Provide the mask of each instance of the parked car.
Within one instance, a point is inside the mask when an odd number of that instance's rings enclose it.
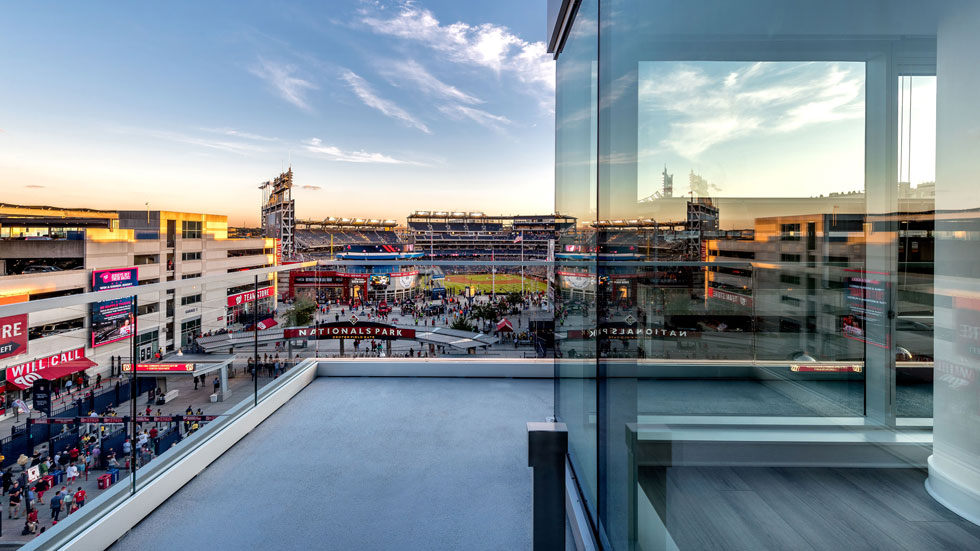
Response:
[[[32,265],[25,268],[22,273],[28,274],[35,273],[40,273],[62,271],[60,268],[54,266],[44,265]]]

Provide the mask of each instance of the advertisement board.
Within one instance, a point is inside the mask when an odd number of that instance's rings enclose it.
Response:
[[[91,319],[91,344],[93,348],[101,346],[131,337],[135,328],[134,305],[134,297],[125,297],[118,299],[97,302],[92,304]]]
[[[386,274],[374,274],[370,276],[370,285],[373,290],[385,290],[389,285],[390,281],[390,277]]]
[[[32,389],[33,409],[44,413],[50,416],[51,404],[51,381],[44,379],[40,379],[33,382]]]
[[[124,297],[124,298],[95,302],[91,306],[90,323],[91,343],[92,348],[126,339],[132,336],[135,328],[135,297]],[[138,268],[133,267],[102,270],[92,270],[92,290],[96,292],[126,288],[136,286],[138,282]]]
[[[0,318],[0,359],[8,358],[26,354],[28,350],[28,314],[17,315]]]
[[[104,270],[93,270],[92,277],[92,291],[101,291],[131,287],[136,286],[138,279],[138,268],[134,267],[126,268]]]
[[[188,373],[193,372],[195,368],[195,364],[191,363],[136,363],[136,373]],[[133,370],[133,364],[125,362],[122,366],[122,372],[130,374]]]

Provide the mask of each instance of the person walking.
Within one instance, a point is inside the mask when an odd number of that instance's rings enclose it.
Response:
[[[214,394],[218,394],[219,389],[220,385],[219,378],[217,377],[216,376],[213,382]]]
[[[71,514],[73,505],[73,496],[72,491],[69,486],[64,493],[62,500],[62,507],[66,516]]]
[[[37,494],[32,487],[28,486],[25,491],[25,515],[29,514],[32,509],[34,509],[37,498]]]
[[[86,492],[82,487],[78,487],[80,488],[75,492],[74,496],[74,502],[79,509],[84,505],[86,497]]]
[[[21,501],[21,491],[18,482],[15,481],[9,492],[9,499],[8,504],[9,508],[8,513],[8,519],[19,519],[19,508]]]
[[[43,496],[48,488],[48,486],[43,477],[37,482],[35,488],[37,499],[37,503],[40,505],[44,505]]]
[[[51,519],[56,522],[59,520],[61,512],[62,506],[62,502],[63,496],[61,491],[59,491],[50,499]]]

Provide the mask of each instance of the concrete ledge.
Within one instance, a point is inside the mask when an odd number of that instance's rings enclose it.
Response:
[[[225,425],[217,427],[215,431],[201,431],[173,449],[178,453],[169,463],[161,462],[156,468],[146,473],[146,481],[136,478],[139,485],[135,493],[115,504],[111,502],[127,495],[129,481],[119,483],[117,492],[110,495],[104,494],[86,507],[93,514],[102,515],[98,518],[72,517],[21,548],[25,551],[57,549],[75,551],[87,551],[107,548],[231,447],[316,378],[316,360],[307,360],[297,366],[293,372],[287,374],[278,386],[261,391],[257,406],[249,408],[254,398],[250,396],[232,411]],[[86,525],[76,533],[73,529],[79,525]]]
[[[552,359],[526,359],[522,358],[504,359],[453,359],[447,358],[417,359],[382,358],[378,359],[318,359],[317,375],[328,377],[441,377],[508,378],[554,378],[554,364]]]

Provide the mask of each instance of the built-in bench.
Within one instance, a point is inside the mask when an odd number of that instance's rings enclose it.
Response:
[[[738,424],[713,423],[692,420],[688,422],[656,424],[628,424],[626,430],[627,443],[636,466],[728,466],[867,467],[925,468],[932,449],[932,430],[929,426],[892,428],[863,424],[838,424],[826,423],[800,424]]]

